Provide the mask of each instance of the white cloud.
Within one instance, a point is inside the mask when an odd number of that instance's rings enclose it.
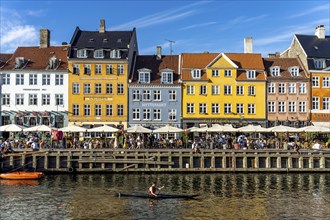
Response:
[[[207,22],[205,23],[197,24],[184,27],[179,30],[185,30],[190,29],[203,27],[213,25],[218,23],[216,22]]]
[[[295,18],[302,17],[307,15],[316,13],[317,12],[324,11],[328,11],[329,14],[330,6],[329,4],[325,4],[323,5],[317,6],[313,8],[309,8],[308,10],[304,10],[303,12],[294,14],[288,18]]]
[[[254,17],[250,17],[242,16],[238,17],[230,22],[232,24],[239,24],[246,23],[254,21],[259,20],[267,16],[268,15],[263,14],[263,15],[256,16]]]
[[[29,16],[38,17],[44,16],[46,12],[45,10],[38,10],[34,11],[32,10],[28,10],[27,13]]]

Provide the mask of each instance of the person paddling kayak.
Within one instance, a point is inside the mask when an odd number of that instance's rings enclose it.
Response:
[[[163,186],[159,188],[158,189],[155,182],[151,183],[153,184],[148,188],[148,193],[149,195],[153,195],[153,196],[157,197],[156,191],[159,190],[163,189],[165,187]]]

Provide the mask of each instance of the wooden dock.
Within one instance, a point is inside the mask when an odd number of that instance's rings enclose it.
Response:
[[[330,150],[322,150],[318,151],[308,150],[301,150],[300,155],[293,151],[273,149],[257,150],[203,150],[199,153],[195,153],[190,149],[137,149],[133,150],[125,149],[96,149],[92,150],[76,149],[72,150],[64,149],[54,149],[37,152],[22,150],[14,154],[6,155],[0,159],[1,171],[6,171],[24,169],[32,169],[37,171],[52,172],[74,172],[81,173],[106,172],[110,173],[121,172],[330,172]]]

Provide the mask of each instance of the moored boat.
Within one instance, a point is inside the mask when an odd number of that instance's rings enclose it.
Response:
[[[174,199],[178,198],[189,199],[193,199],[199,195],[195,194],[158,194],[157,197],[153,196],[154,195],[150,195],[147,193],[124,193],[118,192],[115,194],[119,197],[127,197],[144,198],[161,199]]]
[[[31,172],[15,171],[16,172],[12,172],[4,173],[0,174],[0,178],[10,180],[28,180],[39,179],[43,177],[44,175],[44,173],[42,172]]]

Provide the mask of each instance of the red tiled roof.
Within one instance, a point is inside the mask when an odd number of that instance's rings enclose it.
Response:
[[[297,58],[264,58],[263,60],[265,68],[267,73],[267,77],[270,79],[292,79],[290,78],[299,79],[304,79],[308,78],[308,74],[305,71],[302,64],[301,64]],[[289,68],[294,66],[298,66],[299,68],[299,70],[300,76],[296,77],[293,77],[288,70]],[[270,67],[272,67],[273,66],[279,66],[280,68],[280,76],[272,76],[270,72]]]
[[[247,69],[260,70],[264,70],[264,67],[262,58],[261,54],[239,53],[225,53],[226,56],[236,64],[239,68],[240,69]]]
[[[1,54],[0,52],[0,67],[4,65],[6,62],[6,61],[10,59],[10,57],[14,54]]]

